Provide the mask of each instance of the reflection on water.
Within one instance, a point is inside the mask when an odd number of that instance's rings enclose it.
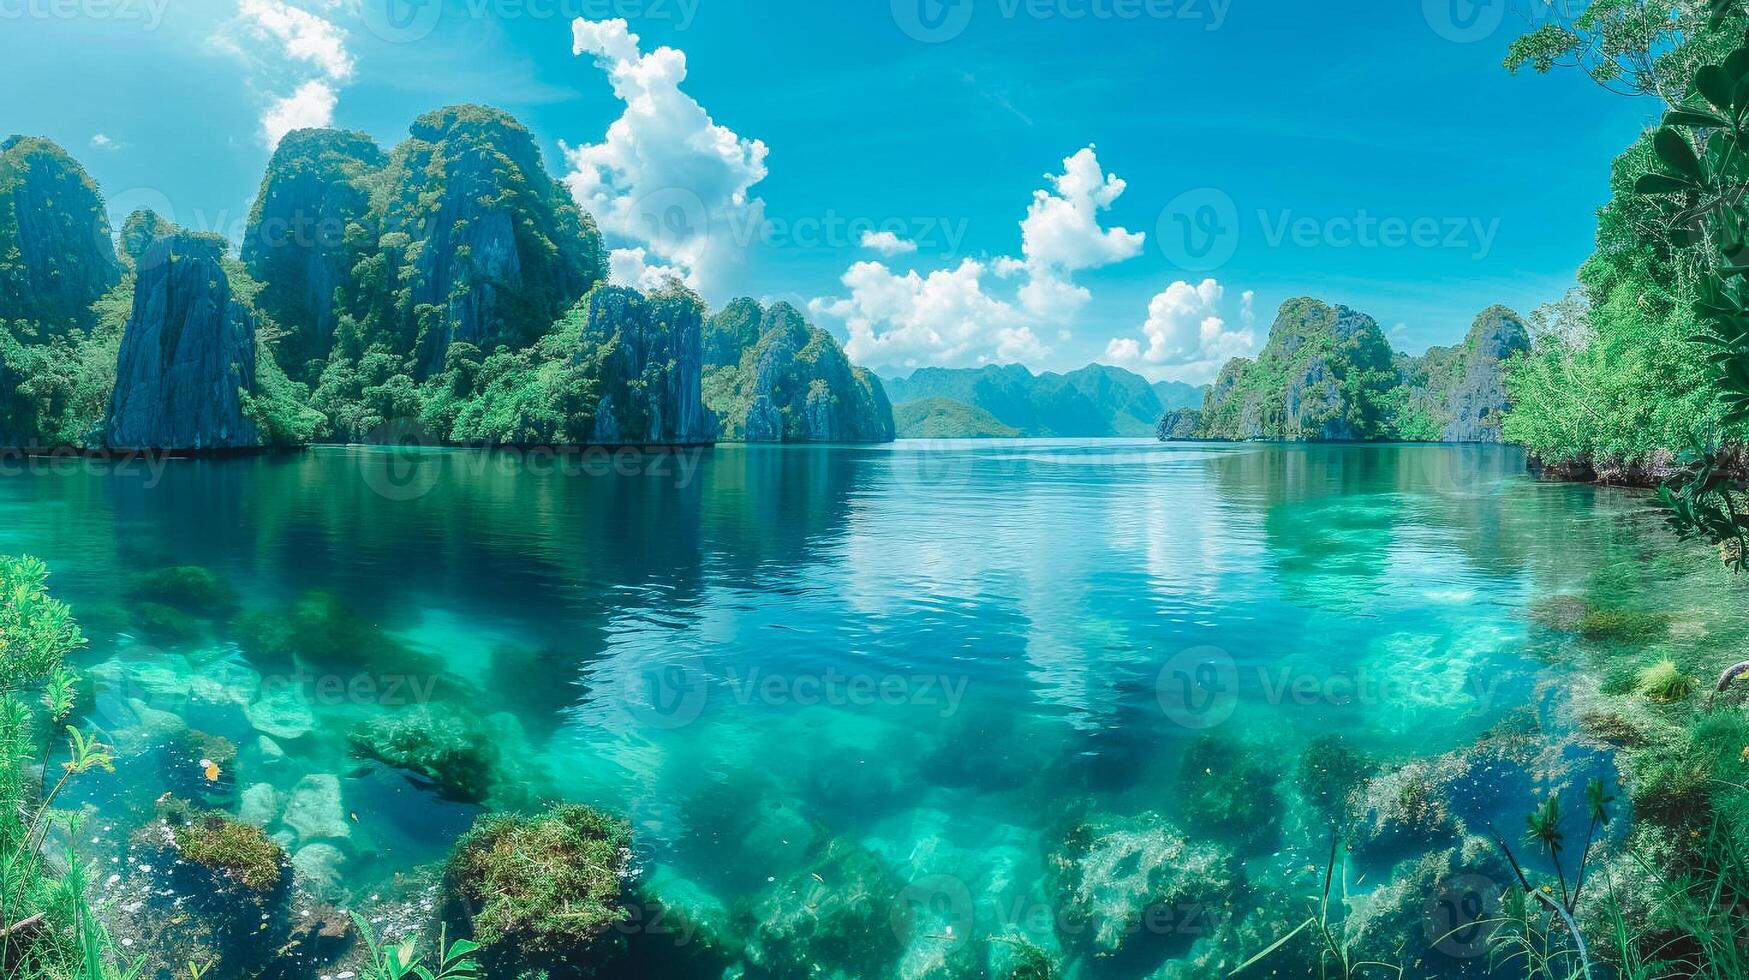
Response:
[[[140,754],[168,752],[162,711],[239,747],[231,806],[287,797],[336,775],[348,820],[333,897],[357,901],[391,874],[436,859],[477,810],[351,756],[344,733],[362,721],[432,698],[485,720],[499,747],[494,806],[555,796],[589,802],[630,817],[646,874],[740,903],[806,866],[827,839],[856,842],[907,882],[947,875],[984,911],[1008,900],[1058,907],[1066,900],[1050,863],[1070,827],[1157,815],[1218,842],[1260,876],[1322,862],[1329,817],[1295,781],[1297,759],[1320,737],[1379,762],[1452,751],[1530,702],[1551,658],[1531,655],[1534,597],[1578,589],[1634,540],[1623,520],[1642,506],[1633,496],[1531,481],[1516,450],[1436,447],[1211,446],[1039,441],[848,447],[739,448],[636,461],[325,449],[299,457],[170,464],[158,478],[64,468],[0,480],[0,552],[42,555],[94,638],[86,663],[125,662],[100,674],[99,720]],[[296,668],[238,647],[250,616],[273,615],[319,589],[357,616],[353,637],[381,628],[409,671],[363,662],[325,665],[344,682],[328,695],[303,685],[265,710],[259,683]],[[241,594],[238,616],[149,636],[124,584],[148,570],[185,564],[213,568]],[[142,814],[175,779],[173,753],[97,792]],[[1209,778],[1253,783],[1256,799],[1239,798]],[[1072,945],[1047,924],[1034,938],[1050,948]]]

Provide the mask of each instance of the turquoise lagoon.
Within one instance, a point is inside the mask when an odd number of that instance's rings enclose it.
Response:
[[[1564,742],[1584,640],[1545,625],[1549,597],[1607,592],[1650,605],[1677,570],[1643,560],[1660,535],[1642,494],[1533,480],[1515,449],[1441,446],[1293,446],[1031,441],[720,449],[651,458],[324,448],[297,456],[121,467],[62,460],[0,479],[0,552],[41,555],[93,640],[79,662],[96,681],[89,717],[120,749],[120,771],[82,790],[101,815],[86,846],[121,927],[154,914],[127,837],[167,790],[248,812],[300,854],[298,910],[317,898],[364,912],[391,933],[430,923],[434,865],[482,807],[352,755],[345,733],[365,719],[435,700],[492,727],[500,755],[490,807],[574,799],[623,815],[633,826],[643,895],[683,895],[697,917],[742,924],[834,905],[833,888],[865,889],[879,906],[860,925],[892,936],[820,934],[816,976],[985,975],[989,936],[1024,935],[1084,976],[1217,976],[1305,915],[1323,880],[1333,827],[1352,819],[1308,786],[1310,746],[1386,767],[1461,750],[1500,726],[1534,729],[1550,762],[1501,773],[1452,806],[1516,831],[1536,798],[1610,769],[1608,757]],[[237,645],[252,614],[283,608],[316,589],[357,614],[358,636],[395,640],[393,662],[266,660]],[[213,568],[238,591],[237,609],[179,630],[146,624],[126,593],[139,574],[185,564]],[[1185,875],[1213,848],[1227,870],[1129,939],[1087,912],[1126,901],[1125,882],[1161,863]],[[1479,973],[1474,949],[1449,950],[1431,895],[1396,896],[1421,975]],[[1344,860],[1358,902],[1439,841],[1372,848]],[[1105,869],[1065,864],[1070,843],[1119,826],[1187,850],[1118,849]],[[227,739],[239,749],[218,784],[204,784],[181,725]],[[168,930],[140,927],[137,950],[177,941]],[[847,866],[886,884],[832,880]],[[852,848],[865,864],[824,860]]]

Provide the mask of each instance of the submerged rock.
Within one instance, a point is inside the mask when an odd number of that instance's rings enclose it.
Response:
[[[1051,885],[1058,898],[1059,926],[1065,941],[1083,945],[1102,958],[1141,952],[1137,947],[1175,938],[1144,927],[1148,921],[1176,921],[1188,908],[1204,908],[1230,894],[1237,874],[1231,854],[1211,844],[1193,841],[1159,815],[1151,812],[1129,817],[1097,816],[1075,827],[1050,862]]]
[[[499,766],[499,752],[490,731],[479,719],[452,704],[422,704],[374,718],[352,730],[347,739],[355,753],[413,774],[417,779],[432,786],[446,799],[472,803],[483,802],[490,795]]]
[[[245,304],[234,298],[221,262],[226,246],[218,236],[181,233],[156,241],[147,252],[138,277],[132,312],[122,338],[115,386],[105,427],[104,445],[114,449],[215,450],[253,449],[261,445],[258,433],[244,413],[244,394],[254,389],[256,373],[255,321]]]
[[[352,836],[352,829],[346,818],[339,777],[332,774],[315,774],[304,777],[291,791],[281,818],[284,824],[298,834],[300,841],[306,843],[318,840],[346,840]]]
[[[523,964],[534,966],[557,959],[576,964],[607,956],[620,945],[610,928],[626,916],[621,899],[630,857],[631,833],[627,824],[585,806],[561,805],[534,816],[495,814],[482,817],[457,843],[448,864],[446,880],[451,902],[492,966],[510,976]]]
[[[313,707],[297,688],[284,684],[271,685],[264,695],[249,704],[244,710],[250,725],[259,732],[279,739],[294,740],[309,734],[314,728],[315,720]]]
[[[793,307],[781,302],[763,311],[755,301],[742,298],[714,317],[706,330],[705,346],[711,353],[705,380],[706,402],[721,421],[723,438],[749,442],[891,442],[896,432],[893,411],[881,381],[871,373],[850,363],[837,341],[828,332],[809,325]]]
[[[828,975],[855,976],[885,975],[902,951],[893,919],[904,883],[873,852],[836,838],[825,845],[809,867],[782,878],[736,913],[742,930],[747,936],[746,959],[762,975],[789,977]]]

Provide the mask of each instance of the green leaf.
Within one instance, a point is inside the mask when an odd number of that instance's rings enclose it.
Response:
[[[1740,82],[1749,78],[1749,48],[1739,48],[1731,53],[1727,58],[1722,69],[1734,80]]]
[[[1687,138],[1675,129],[1663,128],[1655,133],[1653,142],[1655,151],[1660,160],[1672,170],[1697,182],[1703,181],[1703,173],[1700,161],[1692,145]]]
[[[1657,173],[1647,173],[1637,179],[1634,189],[1636,194],[1645,195],[1676,194],[1685,193],[1697,188],[1696,184],[1667,174]]]
[[[1721,128],[1728,125],[1728,121],[1719,115],[1697,110],[1674,110],[1666,114],[1663,121],[1663,126],[1680,126],[1696,128]]]
[[[1738,76],[1733,75],[1722,66],[1710,65],[1700,69],[1695,78],[1695,88],[1710,104],[1721,112],[1730,112],[1734,104],[1734,93]]]

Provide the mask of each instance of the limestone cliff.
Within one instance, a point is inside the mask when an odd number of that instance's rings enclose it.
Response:
[[[712,319],[705,331],[705,349],[709,352],[704,383],[706,403],[721,421],[722,438],[736,442],[890,442],[896,437],[893,410],[880,380],[864,369],[851,364],[840,345],[828,332],[808,324],[796,309],[782,302],[763,310],[753,300],[738,300]],[[729,359],[739,345],[739,357]]]
[[[385,282],[392,285],[392,307],[382,326],[398,337],[397,348],[411,350],[421,377],[442,369],[450,343],[467,342],[488,353],[500,346],[525,348],[545,333],[561,314],[605,276],[605,255],[599,233],[546,168],[532,135],[519,122],[497,109],[461,105],[426,114],[414,123],[410,138],[395,149],[384,174],[379,222]]]
[[[701,393],[703,306],[695,296],[681,289],[659,291],[647,297],[624,287],[603,286],[593,290],[581,305],[580,338],[587,357],[600,357],[599,390],[592,441],[601,444],[691,444],[712,441],[716,423],[704,405]]]
[[[1419,358],[1403,357],[1398,361],[1404,387],[1397,423],[1400,437],[1407,439],[1468,443],[1500,443],[1502,420],[1512,406],[1504,384],[1506,360],[1531,348],[1529,333],[1521,319],[1509,309],[1497,305],[1479,314],[1461,346],[1432,348]]]
[[[111,448],[216,451],[256,448],[260,441],[256,428],[243,414],[244,394],[255,387],[257,362],[254,318],[245,305],[234,297],[222,262],[227,245],[218,236],[180,233],[159,239],[143,253],[131,313],[122,338],[114,388],[105,429],[105,445]]]
[[[256,305],[283,330],[278,357],[295,379],[311,378],[332,347],[340,308],[339,297],[359,261],[377,244],[376,222],[370,212],[372,187],[387,163],[387,156],[368,136],[358,133],[308,128],[287,134],[274,153],[254,204],[240,254],[252,277],[264,285]]]
[[[0,143],[0,321],[26,322],[39,338],[75,328],[89,328],[94,320],[91,306],[119,281],[122,271],[114,250],[108,218],[100,192],[85,170],[52,141],[15,135]]]
[[[1317,441],[1365,440],[1385,437],[1389,431],[1387,395],[1399,380],[1390,347],[1374,319],[1348,308],[1301,297],[1284,304],[1257,359],[1236,358],[1223,369],[1204,402],[1199,437],[1226,440],[1271,439]]]

